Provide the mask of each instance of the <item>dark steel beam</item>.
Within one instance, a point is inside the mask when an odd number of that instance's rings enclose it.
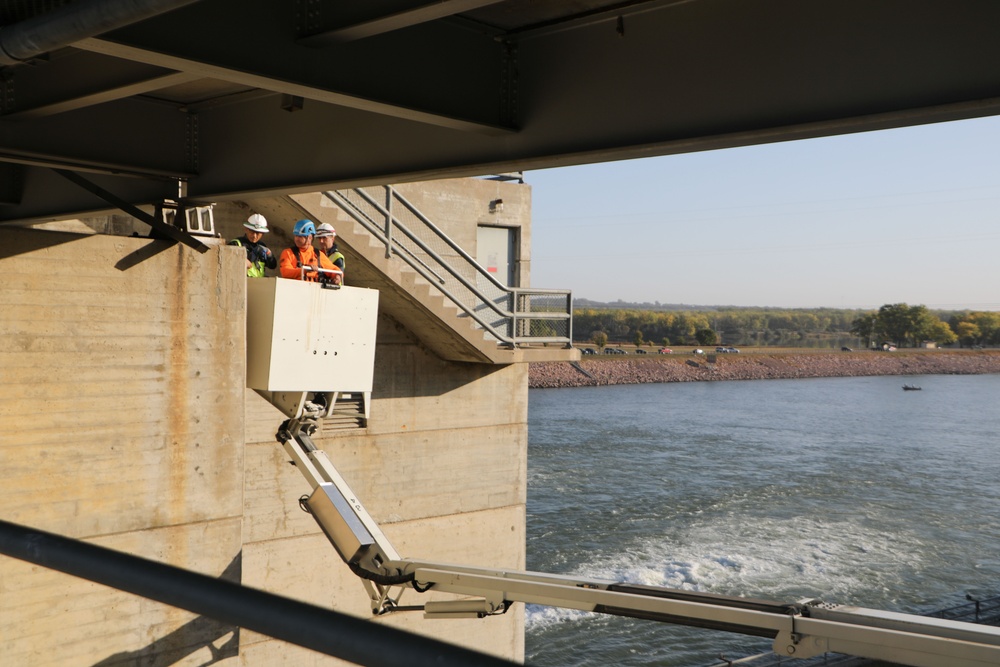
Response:
[[[313,34],[299,39],[297,43],[311,47],[320,47],[334,43],[344,43],[394,31],[499,3],[505,0],[440,0],[436,2],[362,22]]]
[[[253,88],[304,98],[306,111],[317,106],[314,102],[415,123],[407,130],[419,133],[436,127],[484,136],[508,137],[518,129],[500,114],[503,47],[488,36],[440,21],[431,21],[375,39],[321,49],[307,48],[297,43],[293,25],[295,5],[268,0],[248,4],[233,0],[215,0],[75,44],[74,49],[141,65],[191,73],[231,87]],[[215,24],[231,15],[229,29],[217,30]],[[204,20],[184,20],[189,16],[204,16]],[[391,50],[383,48],[386,41],[393,43]],[[343,128],[327,128],[327,135]],[[281,127],[292,125],[292,120],[284,120]],[[295,123],[303,115],[294,113]]]
[[[142,78],[130,83],[107,88],[25,109],[3,114],[3,120],[28,120],[58,114],[150,92],[195,80],[200,77],[191,74],[175,72]]]
[[[241,70],[233,67],[196,60],[96,38],[79,41],[74,46],[84,50],[194,74],[204,77],[221,80],[343,107],[450,129],[481,134],[488,136],[500,136],[514,133],[514,129],[385,102],[313,84],[270,75]]]
[[[193,177],[194,173],[159,169],[131,164],[117,163],[83,159],[68,156],[22,150],[0,146],[0,162],[5,162],[37,167],[69,169],[75,171],[165,181],[187,180]]]
[[[240,585],[65,537],[0,520],[0,553],[247,629],[357,664],[376,667],[442,667],[474,665],[485,667],[508,667],[514,663],[485,654]]]
[[[70,45],[77,41],[134,24],[199,1],[195,0],[81,0],[4,28],[0,33],[0,65],[10,66],[20,64],[47,52]]]

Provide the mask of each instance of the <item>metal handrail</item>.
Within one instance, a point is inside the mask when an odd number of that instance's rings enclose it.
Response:
[[[441,230],[415,206],[390,186],[383,186],[385,194],[384,204],[360,187],[349,191],[330,191],[323,193],[386,246],[386,257],[398,256],[453,303],[464,314],[504,345],[515,346],[531,343],[559,343],[570,346],[572,339],[572,303],[570,290],[513,288],[503,284]],[[400,220],[394,212],[393,202],[398,202],[416,221],[430,232],[428,239]],[[560,303],[558,309],[537,311],[523,309],[523,304],[532,304],[532,297],[539,297]],[[554,325],[546,325],[548,335],[532,335],[530,331],[532,320],[548,320]],[[466,272],[475,275],[481,281],[472,280],[451,262],[457,258]],[[433,242],[443,243],[449,259],[431,246]],[[492,323],[483,317],[482,311],[490,312],[502,321]],[[427,257],[426,261],[400,239],[407,241]],[[565,333],[551,330],[558,327],[564,322]],[[496,293],[491,297],[484,289]],[[360,203],[354,202],[353,197],[360,199]],[[466,292],[465,298],[457,292]]]
[[[499,309],[488,296],[483,293],[456,270],[442,257],[398,219],[391,218],[394,226],[400,230],[413,242],[442,266],[466,287],[487,304],[499,315],[511,317],[512,312]],[[439,238],[445,242],[472,266],[478,269],[480,274],[492,282],[497,289],[508,292],[512,289],[505,286],[481,267],[474,259],[442,232],[428,219],[399,194],[398,199],[427,226],[438,234]],[[363,191],[359,189],[357,191],[368,203],[387,216],[390,214]],[[405,246],[400,246],[408,255],[419,261]]]
[[[400,256],[424,278],[433,284],[437,281],[436,288],[477,323],[499,340],[513,346],[514,342],[509,336],[500,332],[473,310],[469,309],[461,299],[445,286],[445,280],[404,246],[393,243],[386,246],[396,250],[396,254]],[[394,220],[395,224],[403,233],[443,266],[448,266],[441,257],[431,249],[402,224]],[[353,217],[377,238],[386,242],[381,230],[373,224],[366,224],[371,221],[366,217]],[[350,202],[337,193],[327,192],[327,196],[345,210],[351,211]],[[489,300],[471,285],[465,285],[493,308],[496,309]],[[381,211],[386,210],[366,197],[369,203]],[[503,317],[510,317],[511,314],[503,311],[496,312]]]
[[[495,287],[501,290],[513,289],[505,285],[480,266],[477,261],[473,258],[462,248],[446,235],[438,228],[411,203],[394,189],[392,189],[393,196],[401,202],[406,208],[431,229],[444,241],[472,266],[476,268],[481,275],[493,283]]]

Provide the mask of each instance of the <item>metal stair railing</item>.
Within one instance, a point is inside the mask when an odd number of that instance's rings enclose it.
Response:
[[[326,196],[386,246],[386,257],[398,256],[460,309],[460,317],[469,317],[499,344],[509,347],[551,343],[572,346],[572,299],[570,290],[507,287],[498,280],[390,185],[325,192]]]

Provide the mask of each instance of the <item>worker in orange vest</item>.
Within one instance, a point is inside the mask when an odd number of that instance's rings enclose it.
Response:
[[[312,246],[313,238],[316,232],[315,225],[311,220],[304,219],[296,222],[293,229],[294,246],[283,250],[279,262],[279,270],[282,277],[292,279],[301,279],[309,281],[328,281],[339,285],[341,275],[336,267],[324,253],[318,253]],[[320,270],[330,271],[334,273],[326,273]]]

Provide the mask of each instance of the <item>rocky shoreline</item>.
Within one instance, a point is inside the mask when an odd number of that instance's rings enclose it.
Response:
[[[963,350],[955,351],[935,350],[904,352],[802,353],[718,355],[712,364],[707,357],[680,355],[646,358],[584,359],[580,362],[545,362],[531,363],[529,369],[529,388],[574,387],[648,383],[865,376],[890,375],[959,374],[985,374],[1000,373],[1000,350]]]

